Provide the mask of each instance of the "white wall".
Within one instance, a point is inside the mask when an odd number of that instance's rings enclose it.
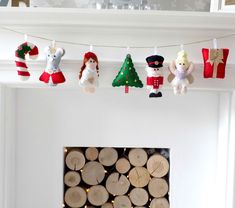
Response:
[[[83,94],[80,90],[44,89],[17,89],[16,94],[16,198],[16,208],[22,208],[61,207],[63,196],[62,186],[63,180],[63,146],[94,146],[167,147],[171,149],[171,181],[170,188],[171,208],[206,208],[211,207],[214,200],[216,163],[218,107],[218,94],[211,92],[189,92],[187,96],[179,97],[173,96],[172,91],[165,91],[163,99],[148,99],[144,90],[130,90],[130,95],[125,95],[123,89],[103,89],[92,95]]]

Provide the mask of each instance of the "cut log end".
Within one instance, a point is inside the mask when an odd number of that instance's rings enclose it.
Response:
[[[139,206],[143,206],[148,202],[149,196],[146,190],[142,188],[134,188],[130,193],[130,199],[134,205]]]
[[[130,185],[130,183],[126,176],[120,174],[116,172],[108,176],[106,183],[106,187],[109,193],[113,195],[122,195],[126,194],[129,189]]]
[[[85,164],[85,158],[82,152],[73,150],[74,151],[69,152],[67,156],[66,157],[66,161],[65,161],[68,168],[72,170],[80,170]]]
[[[143,167],[134,167],[129,173],[129,179],[131,184],[135,187],[143,187],[147,185],[149,183],[150,179],[150,175],[147,169]]]
[[[146,164],[148,157],[146,151],[143,149],[138,148],[134,149],[130,149],[132,150],[130,151],[128,156],[131,164],[134,166],[144,166]]]
[[[131,202],[128,196],[116,196],[114,200],[113,206],[115,207],[113,208],[131,208],[132,206]]]
[[[125,158],[120,158],[116,163],[116,169],[119,173],[124,174],[128,172],[131,166],[129,161]]]
[[[105,176],[105,171],[103,165],[98,162],[94,161],[89,161],[91,162],[86,163],[83,169],[82,174],[82,178],[85,183],[89,185],[96,185],[102,182]]]
[[[88,148],[87,148],[85,152],[85,157],[86,155],[87,160],[93,161],[97,159],[98,157],[98,153],[99,155],[98,149],[94,147],[90,147]]]
[[[169,171],[169,163],[167,159],[161,155],[157,154],[150,157],[147,163],[147,168],[149,172],[153,177],[157,177],[160,178],[166,175]]]
[[[99,156],[99,162],[105,166],[111,166],[115,164],[118,158],[118,155],[117,150],[116,150],[113,148],[104,148],[100,151]]]
[[[88,200],[92,205],[99,206],[103,205],[108,201],[109,195],[107,191],[104,186],[100,185],[95,185],[97,186],[93,186],[89,189],[88,194]]]
[[[75,187],[76,186],[80,183],[81,179],[80,174],[78,172],[74,171],[70,171],[66,173],[64,177],[64,182],[67,186],[71,187]]]
[[[149,183],[148,188],[149,192],[153,197],[160,198],[165,196],[168,192],[168,185],[165,179],[159,178],[152,178]]]
[[[71,187],[73,188],[70,188],[66,191],[65,196],[65,201],[68,206],[76,208],[81,207],[83,207],[86,202],[87,198],[86,192],[80,187]]]
[[[168,200],[165,198],[155,198],[151,201],[150,206],[150,208],[168,208],[170,207],[169,204]]]

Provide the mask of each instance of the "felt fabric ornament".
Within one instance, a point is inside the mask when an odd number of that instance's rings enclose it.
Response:
[[[82,66],[79,75],[79,85],[84,88],[85,92],[87,92],[91,93],[95,92],[95,88],[98,87],[99,68],[98,63],[99,65],[98,59],[95,53],[91,52],[87,52],[89,53],[85,53]]]
[[[129,91],[129,87],[133,87],[142,88],[143,86],[143,84],[138,75],[134,67],[134,65],[132,61],[131,56],[130,54],[127,54],[124,62],[122,66],[115,79],[113,80],[112,85],[114,87],[126,86],[125,87],[125,93],[128,93]]]
[[[56,48],[49,46],[47,47],[46,47],[44,51],[46,55],[46,57],[47,63],[46,68],[39,78],[39,80],[46,83],[50,86],[56,86],[57,84],[64,83],[66,80],[59,66],[61,59],[64,55],[65,54],[65,50],[61,48]]]
[[[194,67],[193,63],[188,61],[187,54],[184,50],[183,50],[178,53],[178,57],[172,62],[169,68],[169,69],[171,73],[168,77],[168,80],[171,84],[173,88],[174,94],[185,94],[187,91],[187,87],[188,85],[193,83],[193,77],[191,73],[193,72],[194,68]]]
[[[227,59],[229,53],[229,49],[212,49],[204,48],[203,47],[202,52],[204,63],[204,78],[218,78],[223,79],[225,76],[225,71]]]
[[[157,97],[162,97],[162,93],[159,90],[160,88],[163,84],[164,80],[163,73],[163,68],[162,70],[164,58],[162,56],[158,55],[152,55],[146,58],[147,65],[146,69],[147,75],[147,88],[150,92],[149,96],[150,98]]]
[[[28,80],[30,76],[30,74],[28,70],[28,68],[26,64],[25,56],[28,54],[30,59],[36,59],[38,56],[39,52],[37,46],[29,42],[25,42],[19,46],[15,52],[15,61],[17,69],[18,74],[21,80],[24,81]]]

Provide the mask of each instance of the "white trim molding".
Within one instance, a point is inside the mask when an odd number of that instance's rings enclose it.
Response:
[[[0,207],[6,208],[5,207],[5,110],[4,112],[5,105],[4,107],[5,101],[5,87],[2,85],[0,85],[0,185]]]
[[[0,85],[0,185],[1,183],[0,190],[0,208],[15,208],[15,167],[16,169],[15,162],[15,142],[16,144],[15,135],[15,101],[14,103],[15,97],[15,89],[6,87],[7,86]]]
[[[228,164],[227,183],[227,199],[226,197],[227,204],[227,208],[234,208],[235,206],[235,127],[235,91],[233,91],[231,98],[230,125],[229,133],[230,133],[229,137],[228,150]]]

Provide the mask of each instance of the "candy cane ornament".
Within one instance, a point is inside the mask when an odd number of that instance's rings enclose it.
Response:
[[[24,81],[28,80],[30,76],[30,74],[28,70],[28,68],[25,61],[25,57],[28,53],[30,59],[35,59],[37,58],[39,53],[38,48],[37,46],[29,42],[25,42],[19,46],[15,52],[15,60],[18,74],[21,80]]]

